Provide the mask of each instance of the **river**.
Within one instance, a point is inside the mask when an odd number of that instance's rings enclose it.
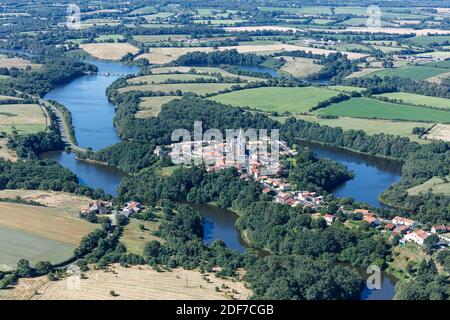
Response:
[[[105,90],[117,77],[112,76],[108,77],[99,75],[86,75],[76,79],[69,83],[57,87],[47,94],[44,98],[55,100],[66,106],[72,113],[76,136],[80,146],[97,150],[112,145],[120,140],[113,125],[114,107],[107,101]],[[335,196],[351,196],[358,200],[367,202],[375,206],[381,205],[378,201],[378,194],[390,185],[398,180],[400,176],[400,169],[393,167],[386,162],[369,157],[317,145],[309,144],[310,148],[322,157],[326,157],[344,164],[355,173],[355,179],[347,182],[334,190]],[[96,188],[102,188],[106,192],[114,195],[123,175],[121,171],[111,167],[76,160],[74,154],[60,151],[43,154],[45,158],[54,159],[77,175],[81,183]],[[205,205],[198,206],[192,205],[198,209],[205,220],[204,241],[209,244],[216,239],[223,240],[227,246],[241,252],[245,251],[245,244],[235,226],[237,217],[231,212],[227,210]],[[366,299],[389,299],[393,298],[394,288],[393,283],[388,276],[384,276],[382,290],[372,290],[364,289],[361,298]],[[98,66],[100,72],[135,73],[137,68],[113,62],[89,61]]]

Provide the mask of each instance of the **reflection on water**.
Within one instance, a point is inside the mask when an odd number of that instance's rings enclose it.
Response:
[[[241,66],[236,66],[239,70],[253,72],[265,73],[270,75],[273,77],[279,77],[280,75],[276,69],[271,68],[259,66],[251,66],[239,65]]]
[[[119,77],[117,76],[107,76],[87,75],[78,78],[66,84],[58,86],[49,92],[44,98],[48,100],[54,100],[64,105],[71,111],[77,140],[80,146],[85,147],[90,147],[94,150],[98,150],[116,143],[120,140],[113,125],[113,119],[115,115],[115,110],[113,105],[108,102],[105,92],[108,86]],[[132,67],[114,62],[105,62],[89,60],[86,61],[96,65],[100,72],[119,73],[134,73],[138,71],[138,67]]]
[[[194,204],[189,203],[190,206],[196,210],[198,210],[205,220],[204,223],[204,240],[208,245],[217,239],[223,240],[227,247],[243,252],[245,249],[245,243],[241,238],[235,225],[237,217],[233,212],[215,206]]]
[[[321,158],[326,158],[341,163],[355,173],[355,178],[346,182],[332,190],[333,194],[337,197],[351,197],[358,201],[365,202],[375,207],[384,207],[378,200],[379,195],[391,185],[400,181],[401,175],[401,164],[396,161],[362,154],[339,148],[335,148],[311,142],[299,141],[299,145],[307,147]]]
[[[370,289],[365,285],[362,291],[360,296],[361,300],[392,300],[395,295],[395,285],[398,280],[394,277],[384,272],[381,272],[381,289]],[[369,275],[361,269],[357,269],[358,273],[362,276],[365,282]]]
[[[64,167],[76,174],[81,184],[86,185],[94,189],[101,188],[107,193],[116,196],[117,194],[116,189],[124,175],[124,173],[114,167],[82,161],[77,161],[74,153],[68,153],[60,151],[53,151],[51,152],[47,152],[41,156],[45,158],[54,160],[61,164]]]

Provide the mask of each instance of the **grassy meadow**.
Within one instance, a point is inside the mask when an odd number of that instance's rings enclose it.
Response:
[[[212,97],[211,99],[221,103],[237,106],[254,108],[260,111],[269,112],[277,112],[306,113],[319,102],[323,101],[338,94],[336,91],[314,87],[262,87],[264,88],[247,89],[223,94]]]
[[[426,96],[417,94],[398,92],[388,93],[379,95],[382,97],[386,97],[390,99],[395,99],[399,101],[403,101],[403,103],[409,104],[420,105],[424,105],[437,108],[448,109],[450,110],[450,99],[441,98],[437,97]]]
[[[427,140],[421,139],[416,135],[411,134],[414,127],[424,127],[429,128],[433,125],[430,123],[426,123],[401,121],[369,119],[342,117],[335,119],[328,119],[307,115],[300,115],[295,117],[303,120],[333,127],[340,127],[344,130],[364,130],[368,135],[381,134],[388,134],[400,136],[408,138],[411,140],[422,144],[427,142]]]
[[[448,111],[426,108],[411,106],[390,103],[368,98],[355,98],[315,111],[314,114],[319,115],[341,116],[359,118],[387,119],[396,120],[414,121],[450,123],[450,112]]]

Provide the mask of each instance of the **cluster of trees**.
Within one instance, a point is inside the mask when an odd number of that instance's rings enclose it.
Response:
[[[218,129],[225,133],[225,129],[233,128],[237,128],[271,129],[277,126],[276,122],[263,115],[246,112],[239,108],[228,106],[208,100],[188,96],[184,96],[179,100],[172,101],[163,106],[158,116],[153,118],[143,119],[135,118],[134,115],[139,109],[138,108],[140,93],[129,93],[121,95],[109,95],[118,105],[118,110],[115,119],[115,123],[119,133],[123,139],[131,139],[138,142],[152,143],[156,145],[164,145],[172,143],[171,138],[172,132],[176,129],[186,129],[193,133],[193,127],[194,121],[202,121],[203,131],[212,128]]]
[[[231,50],[217,51],[206,53],[208,52],[194,52],[188,53],[180,57],[172,63],[176,65],[189,66],[202,66],[204,65],[215,66],[223,64],[230,65],[241,65],[256,66],[262,64],[267,58],[263,56],[254,54],[243,54],[239,53],[235,48]]]
[[[357,61],[348,60],[347,56],[339,52],[333,53],[327,56],[321,56],[318,64],[323,65],[322,69],[318,72],[309,76],[308,78],[309,80],[332,79],[335,81],[340,81],[353,72],[358,71],[359,69]]]
[[[71,112],[63,105],[53,100],[49,100],[49,104],[50,102],[54,107],[58,109],[64,119],[64,122],[67,124],[68,128],[68,134],[70,135],[69,139],[71,139],[74,144],[77,144],[76,134],[75,133],[75,129],[73,125],[73,121]],[[51,122],[56,123],[54,116]]]
[[[209,248],[203,241],[203,218],[199,213],[188,206],[184,205],[180,205],[176,206],[169,204],[163,209],[164,219],[157,233],[158,236],[165,240],[164,245],[157,241],[152,241],[147,244],[144,251],[144,255],[150,265],[162,264],[171,268],[180,267],[187,269],[192,269],[199,267],[201,271],[206,271],[211,272],[214,266],[219,266],[223,268],[218,274],[225,276],[234,276],[237,268],[244,266],[242,255],[239,253],[226,247],[222,241],[215,241]]]
[[[443,274],[439,274],[434,261],[431,259],[428,261],[422,260],[417,270],[413,279],[399,282],[396,287],[396,294],[395,298],[399,300],[446,300],[450,297],[450,293],[448,289],[448,277]]]
[[[310,109],[310,111],[313,111],[318,109],[325,108],[333,104],[348,100],[352,97],[360,96],[362,95],[357,92],[352,92],[351,96],[349,95],[340,93],[336,96],[330,97],[329,99],[322,101],[321,101],[315,106]]]
[[[400,183],[390,187],[381,196],[382,200],[392,206],[406,210],[411,215],[423,223],[431,224],[440,223],[448,223],[450,220],[450,197],[443,194],[434,193],[427,191],[422,194],[416,195],[412,195],[408,193],[408,189],[412,187],[420,184],[434,177],[440,177],[445,181],[450,172],[450,147],[447,143],[441,142],[434,142],[427,145],[422,145],[417,151],[409,153],[406,158],[402,170],[402,179]]]
[[[0,83],[0,90],[5,90],[12,89],[30,94],[42,96],[57,85],[66,83],[82,75],[87,71],[96,71],[96,67],[87,63],[67,60],[46,60],[35,58],[32,62],[39,63],[43,63],[42,67],[38,69],[23,70],[19,70],[15,76]]]
[[[410,153],[419,149],[420,145],[411,141],[407,138],[385,134],[369,135],[362,130],[349,130],[345,131],[339,127],[334,127],[322,126],[318,124],[292,118],[290,118],[281,126],[280,131],[286,141],[290,144],[295,144],[298,139],[320,142],[335,147],[343,147],[366,153],[394,158],[402,160]]]
[[[253,263],[248,263],[247,266],[246,280],[250,282],[255,299],[265,299],[288,300],[296,299],[303,300],[355,300],[359,299],[361,282],[359,276],[356,272],[342,266],[336,266],[321,260],[319,261],[304,256],[294,255],[271,255],[263,259],[254,259]]]
[[[320,159],[317,155],[310,151],[302,148],[295,157],[293,163],[289,168],[289,181],[295,185],[297,190],[309,190],[322,192],[324,190],[330,191],[335,187],[352,178],[353,178],[353,174],[347,171],[347,169],[342,165],[326,159]]]
[[[449,86],[444,84],[439,85],[425,81],[417,81],[406,78],[401,78],[396,76],[390,77],[380,77],[376,75],[372,77],[361,77],[343,80],[342,83],[352,86],[362,87],[366,88],[368,94],[373,95],[391,92],[395,92],[399,91],[431,96],[446,98],[450,98],[450,93]]]
[[[135,142],[133,141],[124,141],[103,149],[95,153],[91,153],[86,155],[78,155],[81,159],[85,157],[109,164],[110,165],[118,168],[127,173],[136,173],[142,169],[152,166],[158,159],[154,154],[155,146],[152,144]]]
[[[45,190],[62,191],[96,197],[100,198],[105,196],[104,192],[100,190],[95,191],[88,187],[79,185],[77,177],[67,169],[63,168],[56,162],[48,160],[29,160],[25,161],[11,162],[0,159],[0,190],[7,189],[18,189]]]

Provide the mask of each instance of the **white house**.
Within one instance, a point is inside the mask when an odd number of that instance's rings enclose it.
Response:
[[[397,216],[392,219],[392,223],[398,226],[399,225],[404,225],[409,227],[416,228],[418,225],[417,221],[416,221],[406,218],[398,216]]]
[[[423,245],[425,240],[431,235],[429,233],[424,231],[425,230],[417,230],[412,232],[411,232],[406,235],[405,235],[404,239],[407,241],[416,243],[420,245]]]
[[[326,214],[325,213],[324,218],[328,225],[331,225],[336,219],[336,217],[334,215],[330,214]]]

